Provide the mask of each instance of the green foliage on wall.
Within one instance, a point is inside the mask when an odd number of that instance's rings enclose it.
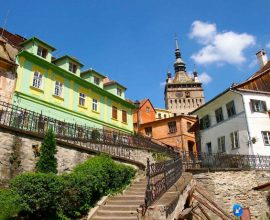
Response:
[[[55,135],[51,129],[49,129],[45,135],[40,151],[40,156],[37,162],[36,167],[37,172],[48,173],[57,173],[57,160],[55,156],[56,152],[57,152],[56,145]]]

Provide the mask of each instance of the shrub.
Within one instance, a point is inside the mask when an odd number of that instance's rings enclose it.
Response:
[[[92,131],[91,135],[91,139],[95,141],[99,140],[100,138],[100,132],[96,129]]]
[[[17,215],[22,208],[22,203],[19,195],[12,191],[8,189],[0,189],[0,220],[3,220],[8,219]]]
[[[40,156],[38,161],[36,165],[37,171],[40,172],[44,173],[48,173],[52,172],[53,173],[57,173],[57,160],[55,156],[56,152],[57,152],[56,145],[55,136],[52,130],[50,128],[45,135],[44,140],[43,140],[40,152]]]
[[[45,218],[46,217],[56,216],[58,211],[61,210],[61,206],[63,198],[62,193],[64,189],[64,186],[62,178],[52,173],[48,174],[40,173],[26,173],[18,176],[12,180],[11,179],[10,188],[19,195],[24,203],[24,207],[23,212],[27,214],[32,219],[38,218],[41,216]]]

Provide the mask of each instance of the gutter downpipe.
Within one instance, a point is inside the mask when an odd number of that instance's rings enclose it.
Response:
[[[231,87],[230,90],[231,91],[237,94],[241,95],[242,99],[242,101],[244,109],[245,115],[247,125],[248,139],[249,137],[248,143],[248,147],[250,147],[252,153],[254,156],[254,151],[252,141],[251,142],[250,128],[247,117],[246,112],[245,104],[243,94],[237,91],[232,89]]]

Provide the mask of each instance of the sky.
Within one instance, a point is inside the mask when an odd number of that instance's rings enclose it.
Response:
[[[133,100],[140,100],[148,97],[155,107],[164,108],[164,84],[168,69],[174,74],[173,64],[175,60],[175,33],[178,37],[182,58],[186,64],[187,71],[191,73],[195,67],[203,84],[206,101],[214,97],[234,83],[242,82],[259,69],[255,55],[260,49],[264,49],[270,54],[270,0],[188,0],[70,0],[23,1],[19,0],[13,1],[0,0],[0,26],[12,32],[28,38],[35,36],[55,47],[54,57],[59,57],[66,54],[75,57],[85,65],[83,69],[92,68],[127,87],[126,97]]]

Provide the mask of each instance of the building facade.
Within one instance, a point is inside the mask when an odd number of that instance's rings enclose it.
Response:
[[[194,132],[189,132],[189,130],[193,125],[196,121],[196,117],[192,116],[180,115],[178,116],[174,116],[169,118],[161,119],[146,123],[140,125],[139,132],[144,135],[152,138],[172,147],[178,148],[181,152],[183,150],[185,151],[196,152],[197,150],[195,140],[195,136]]]
[[[0,41],[0,101],[5,101],[3,102],[11,103],[13,94],[14,93],[17,75],[16,74],[17,65],[16,62],[16,56],[18,52],[21,48],[18,43],[25,41],[23,40],[25,39],[17,35],[15,35],[1,28],[0,29],[0,34],[1,32]]]
[[[56,59],[51,55],[55,48],[45,42],[34,37],[25,41],[21,45],[23,48],[17,57],[17,62],[18,66],[17,73],[18,77],[15,92],[13,98],[13,104],[49,116],[68,122],[99,128],[116,129],[123,132],[133,133],[132,113],[133,105],[125,100],[125,92],[126,88],[117,83],[112,83],[108,86],[103,83],[105,76],[92,69],[81,71],[83,64],[73,57],[65,56]]]
[[[197,72],[195,70],[192,77],[187,73],[185,64],[181,57],[181,55],[177,39],[176,41],[176,48],[175,52],[176,60],[174,64],[175,75],[173,78],[170,72],[167,73],[167,76],[164,93],[165,107],[168,110],[174,115],[187,114],[191,112],[205,103],[204,95],[204,91],[202,87],[202,83],[199,81]]]
[[[173,115],[170,111],[166,109],[156,108],[155,107],[156,113],[156,120],[167,118],[172,117]]]
[[[270,62],[267,62],[262,68],[246,81],[240,84],[235,84],[193,112],[191,113],[198,115],[200,126],[199,136],[201,149],[202,152],[213,153],[243,154],[256,155],[270,155],[270,119],[269,115],[270,105],[270,96],[269,85],[264,84],[264,80],[269,81],[270,67]]]

